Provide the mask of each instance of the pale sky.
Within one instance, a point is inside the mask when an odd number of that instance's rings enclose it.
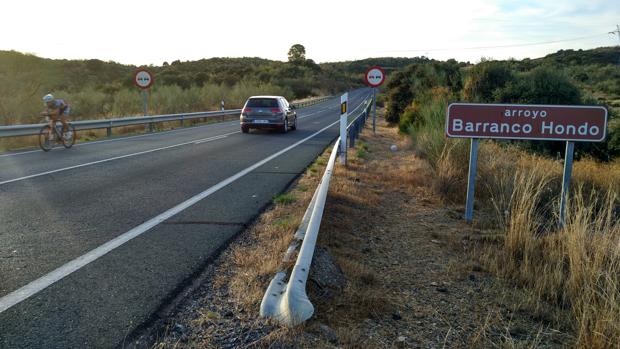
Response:
[[[616,0],[524,0],[520,1],[490,0],[369,1],[365,0],[349,1],[324,0],[304,1],[280,1],[270,0],[254,1],[124,0],[88,1],[48,0],[44,1],[22,0],[3,0],[0,4],[0,50],[15,50],[49,58],[84,59],[94,58],[138,65],[147,64],[161,65],[164,61],[191,60],[213,57],[259,57],[285,61],[291,44],[300,43],[306,47],[307,57],[319,62],[338,61],[388,56],[426,56],[432,58],[477,62],[482,57],[499,59],[537,57],[563,49],[583,49],[620,44],[618,37],[607,33],[615,29],[620,22],[620,3]],[[558,43],[515,47],[487,48],[482,47],[530,44],[560,40],[572,40]]]

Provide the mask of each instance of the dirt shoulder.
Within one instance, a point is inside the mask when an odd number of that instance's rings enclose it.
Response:
[[[281,260],[322,173],[328,154],[323,154],[290,191],[260,217],[255,224],[237,238],[202,275],[199,285],[186,294],[174,309],[127,346],[235,348],[252,347],[290,348],[304,347],[387,348],[562,347],[570,341],[570,336],[554,328],[545,318],[523,306],[522,294],[487,273],[475,257],[482,241],[491,237],[463,223],[461,208],[444,205],[432,191],[433,172],[424,161],[416,157],[407,140],[394,129],[379,121],[376,136],[367,127],[355,149],[349,150],[349,167],[337,166],[331,184],[319,237],[319,248],[326,249],[338,264],[347,280],[344,290],[330,297],[319,297],[315,284],[309,292],[315,307],[315,316],[304,325],[295,329],[284,328],[270,321],[258,318],[259,305],[264,291],[275,272],[286,267]],[[397,145],[397,151],[390,150],[391,145]]]

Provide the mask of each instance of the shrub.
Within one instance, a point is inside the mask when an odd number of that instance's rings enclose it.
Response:
[[[483,61],[470,69],[469,75],[466,79],[463,90],[463,97],[466,101],[475,102],[494,102],[497,91],[503,88],[514,79],[513,71],[507,62],[491,61]]]

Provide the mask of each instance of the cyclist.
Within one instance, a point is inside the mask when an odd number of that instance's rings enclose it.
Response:
[[[63,129],[62,130],[63,137],[68,137],[67,133],[68,129],[67,119],[68,119],[70,111],[70,106],[62,99],[55,99],[52,94],[47,94],[42,98],[47,110],[41,113],[44,115],[48,115],[52,120],[52,124],[59,120],[62,124]]]

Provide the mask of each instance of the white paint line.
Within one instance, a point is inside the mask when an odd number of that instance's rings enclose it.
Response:
[[[192,143],[194,144],[200,144],[216,140],[228,137],[227,135],[223,135],[219,136],[216,136],[202,140],[196,141]],[[234,132],[237,133],[239,132]]]
[[[157,225],[188,208],[207,197],[268,162],[314,137],[340,122],[336,121],[311,135],[281,150],[224,180],[191,198],[175,206],[92,250],[78,257],[47,274],[8,294],[0,298],[0,313],[1,313],[44,290],[46,288],[124,244],[129,241],[143,234]]]
[[[236,131],[221,135],[220,135],[203,139],[195,140],[190,141],[163,147],[156,148],[144,151],[123,155],[105,159],[90,162],[53,170],[38,173],[13,179],[2,181],[0,181],[0,185],[11,183],[24,180],[38,177],[79,168],[85,167],[117,160],[136,156],[178,147],[202,141],[203,142],[223,138],[222,136],[226,136],[237,133],[240,133],[240,131]]]

